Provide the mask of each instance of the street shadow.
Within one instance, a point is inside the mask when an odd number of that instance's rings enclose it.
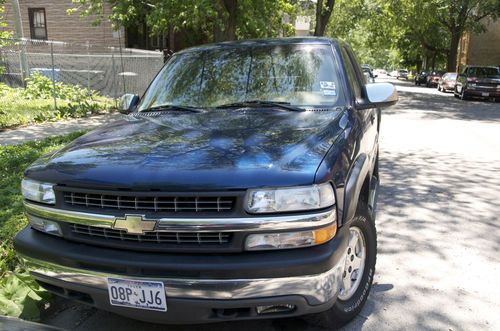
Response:
[[[408,112],[421,114],[424,118],[435,119],[445,119],[468,120],[487,122],[494,122],[500,120],[500,103],[484,100],[462,100],[453,98],[452,93],[448,94],[438,94],[425,92],[412,92],[398,91],[400,99],[396,107],[387,108],[383,110],[384,114],[398,114]]]

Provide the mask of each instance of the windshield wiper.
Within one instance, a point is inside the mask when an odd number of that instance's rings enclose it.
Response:
[[[223,108],[252,107],[257,107],[261,106],[270,107],[274,107],[284,109],[291,111],[296,111],[300,112],[305,110],[302,108],[293,106],[288,102],[269,101],[259,100],[248,100],[250,101],[237,102],[220,105],[214,108],[223,109]]]
[[[171,111],[169,110],[184,111],[193,112],[197,113],[204,112],[204,110],[192,107],[187,106],[175,105],[159,105],[161,106],[156,106],[145,109],[140,112],[164,111]]]

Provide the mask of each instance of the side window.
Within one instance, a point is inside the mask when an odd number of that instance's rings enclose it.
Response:
[[[361,99],[362,95],[361,94],[361,87],[354,67],[352,63],[352,61],[348,54],[348,53],[344,47],[342,47],[341,51],[345,66],[350,86],[356,99]]]

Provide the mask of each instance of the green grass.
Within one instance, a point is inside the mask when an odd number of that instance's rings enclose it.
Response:
[[[56,121],[64,118],[81,117],[104,112],[112,111],[114,107],[114,103],[113,99],[101,96],[94,95],[90,97],[80,97],[77,101],[73,101],[57,98],[57,111],[54,111],[54,102],[52,98],[27,98],[22,88],[12,88],[0,83],[0,129],[11,128],[18,126],[48,121]]]
[[[12,245],[12,240],[15,234],[28,223],[23,211],[22,198],[20,190],[20,183],[25,169],[38,158],[47,153],[57,150],[84,133],[85,132],[78,132],[67,135],[49,138],[39,141],[35,141],[13,146],[0,147],[0,315],[6,315],[19,317],[36,321],[39,317],[38,305],[48,299],[48,294],[39,287],[28,274],[21,261],[16,257]]]

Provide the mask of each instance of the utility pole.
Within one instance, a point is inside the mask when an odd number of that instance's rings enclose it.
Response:
[[[19,39],[18,47],[19,49],[20,62],[20,66],[23,83],[24,84],[27,77],[28,69],[26,58],[26,44],[23,44],[24,40],[24,33],[22,24],[22,20],[20,8],[19,0],[12,0],[12,6],[14,14],[14,19],[16,34],[16,38]]]

